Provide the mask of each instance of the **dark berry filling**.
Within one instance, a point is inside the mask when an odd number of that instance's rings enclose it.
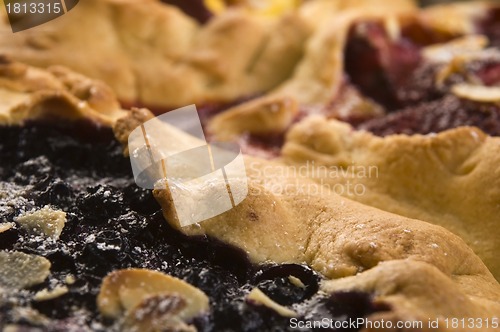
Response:
[[[393,134],[422,134],[435,133],[461,126],[476,126],[492,136],[499,136],[500,129],[499,106],[493,103],[484,103],[461,100],[452,94],[451,89],[454,84],[470,82],[479,82],[487,86],[497,86],[500,81],[500,53],[494,50],[486,50],[475,59],[454,68],[454,72],[449,72],[441,82],[438,78],[448,69],[447,64],[429,61],[421,56],[421,47],[448,41],[458,36],[445,35],[433,32],[417,21],[405,23],[397,40],[392,39],[382,23],[375,21],[355,23],[351,29],[345,51],[345,59],[347,79],[361,92],[384,107],[388,114],[384,116],[369,119],[341,118],[357,128],[367,130],[382,136]],[[482,21],[481,30],[490,38],[491,44],[495,45],[495,37],[500,30],[500,9],[492,9]]]
[[[383,25],[379,22],[360,22],[353,25],[350,31],[345,49],[345,70],[351,82],[366,96],[384,106],[389,110],[395,110],[402,105],[395,94],[396,87],[402,84],[421,61],[420,57],[419,46],[408,39],[402,38],[397,41],[392,41]]]
[[[362,124],[357,128],[367,130],[379,136],[385,136],[393,134],[423,134],[436,133],[461,126],[474,126],[479,128],[491,136],[500,136],[500,108],[494,104],[484,104],[463,100],[451,95],[450,95],[435,101],[421,104],[421,105],[390,114],[382,118],[374,119]]]
[[[245,296],[256,286],[279,304],[290,306],[299,313],[299,319],[316,319],[329,318],[337,320],[364,317],[374,312],[388,309],[375,306],[369,294],[348,293],[327,296],[317,293],[320,276],[308,267],[297,265],[252,266],[240,250],[206,237],[188,238],[171,228],[163,218],[160,208],[150,191],[137,187],[133,181],[129,160],[122,155],[122,147],[111,138],[111,130],[93,128],[85,124],[61,127],[42,124],[30,124],[23,127],[0,127],[0,190],[0,220],[12,222],[21,212],[49,205],[52,209],[61,209],[67,213],[67,222],[58,241],[48,241],[42,237],[30,235],[18,226],[0,234],[0,249],[16,250],[43,256],[52,261],[51,274],[45,282],[30,289],[31,293],[24,291],[0,300],[0,327],[12,322],[27,327],[36,325],[31,320],[14,316],[15,307],[32,307],[51,319],[44,330],[56,331],[83,330],[107,331],[112,322],[104,321],[97,312],[96,299],[103,277],[113,270],[136,267],[158,270],[183,279],[204,291],[209,296],[211,308],[207,316],[197,318],[192,323],[201,331],[293,331],[288,319],[269,309],[246,301]],[[40,302],[33,301],[33,292],[63,284],[70,273],[76,280],[67,286],[70,292],[54,299]],[[305,287],[299,287],[290,281],[289,275],[299,278]]]
[[[500,47],[500,7],[497,6],[490,9],[485,16],[479,19],[476,23],[477,29],[479,33],[486,35],[489,39],[492,45],[496,47]]]
[[[190,16],[194,18],[201,23],[205,23],[214,15],[210,11],[206,6],[203,0],[188,0],[190,1],[182,0],[162,0],[162,2],[178,7],[185,13]]]

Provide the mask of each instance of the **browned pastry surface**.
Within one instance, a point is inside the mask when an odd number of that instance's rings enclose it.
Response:
[[[78,8],[50,24],[44,29],[35,29],[13,34],[2,33],[0,54],[7,54],[25,62],[44,67],[54,64],[62,64],[91,77],[102,79],[114,89],[122,101],[129,103],[139,103],[165,107],[176,107],[195,102],[208,102],[212,100],[232,100],[239,97],[259,93],[275,85],[288,75],[301,53],[303,40],[309,32],[305,22],[296,16],[287,17],[280,21],[269,21],[236,11],[231,11],[202,28],[193,20],[174,7],[162,4],[154,0],[130,1],[125,0],[83,1]],[[284,51],[288,56],[284,59],[280,56]],[[5,23],[3,28],[7,31],[8,27]]]
[[[381,302],[397,304],[398,309],[383,317],[394,319],[436,318],[445,315],[467,316],[472,312],[479,317],[491,317],[500,314],[500,286],[482,262],[460,238],[441,227],[414,219],[410,219],[360,204],[336,194],[325,186],[318,185],[313,179],[294,173],[292,167],[280,161],[268,161],[245,156],[249,187],[249,196],[234,209],[197,225],[181,228],[177,222],[172,200],[168,190],[161,189],[162,183],[154,192],[163,209],[164,217],[174,226],[187,235],[206,234],[243,249],[253,262],[306,263],[327,277],[338,280],[325,282],[324,289],[368,289],[376,294]],[[134,111],[128,117],[119,120],[115,129],[118,137],[124,137],[127,131],[127,123],[136,124],[147,113]],[[334,152],[339,143],[334,139],[316,140],[316,147],[328,155]],[[165,125],[165,130],[182,144],[185,137]],[[452,294],[458,299],[464,300],[463,305],[441,301]],[[214,187],[207,187],[192,195],[210,195]],[[425,138],[401,137],[401,139],[418,141]],[[321,161],[321,154],[316,152],[317,156],[306,158]],[[303,127],[311,125],[312,120],[304,122]],[[316,127],[310,134],[321,133]],[[453,131],[440,136],[454,136]]]
[[[55,118],[61,118],[69,120],[75,120],[86,119],[107,126],[111,126],[117,118],[124,116],[125,112],[121,108],[112,90],[102,82],[90,79],[60,66],[49,67],[47,71],[9,60],[8,58],[0,57],[0,97],[1,101],[0,108],[0,124],[7,125],[21,124],[29,120],[37,120]]]
[[[498,169],[499,141],[472,127],[463,127],[437,135],[440,131],[469,124],[477,125],[494,135],[500,128],[498,104],[500,88],[481,83],[469,69],[478,68],[471,64],[485,59],[494,64],[500,53],[495,49],[484,49],[488,42],[484,36],[472,36],[424,48],[422,52],[439,69],[429,76],[431,88],[442,89],[445,97],[435,101],[369,121],[359,127],[388,135],[406,128],[410,134],[422,132],[429,135],[377,137],[369,133],[356,131],[348,125],[319,116],[302,119],[297,115],[299,106],[293,98],[265,97],[237,106],[213,118],[207,126],[217,139],[229,140],[248,133],[269,135],[274,132],[287,133],[281,153],[282,160],[296,168],[306,167],[305,173],[318,183],[354,200],[391,212],[441,225],[463,238],[483,260],[498,279],[500,274],[496,253],[499,248],[498,236],[500,189]],[[265,124],[270,122],[277,124],[271,128]],[[352,189],[357,187],[361,193]]]
[[[463,127],[434,135],[394,135],[381,138],[366,132],[355,131],[348,125],[337,121],[318,118],[310,118],[295,126],[288,134],[286,143],[282,151],[284,162],[297,167],[308,165],[309,176],[322,185],[335,189],[338,193],[362,203],[401,215],[426,221],[442,226],[463,238],[483,260],[496,277],[500,279],[500,268],[496,253],[499,249],[500,197],[500,139],[488,136],[476,128]],[[326,176],[315,176],[319,170],[326,170]],[[362,185],[358,191],[353,190],[357,185]],[[346,172],[332,172],[340,168]]]
[[[128,0],[89,0],[48,27],[12,35],[1,34],[0,51],[43,68],[57,62],[109,83],[123,101],[173,107],[195,102],[228,102],[248,95],[267,94],[237,106],[209,121],[208,128],[213,137],[229,141],[247,135],[266,136],[287,133],[280,157],[270,161],[245,155],[248,179],[249,195],[238,207],[198,225],[181,228],[177,222],[171,196],[160,181],[154,193],[168,223],[189,236],[207,235],[244,250],[253,263],[305,263],[329,279],[321,287],[327,293],[358,291],[373,294],[377,303],[390,304],[391,311],[370,315],[371,320],[423,320],[446,317],[492,318],[500,316],[499,266],[495,255],[498,250],[499,182],[499,141],[474,128],[464,127],[433,135],[377,137],[326,117],[325,104],[340,110],[337,97],[348,96],[340,105],[345,106],[354,100],[355,115],[381,116],[384,106],[366,97],[362,88],[345,79],[345,46],[355,27],[357,38],[369,24],[355,25],[360,20],[375,20],[375,28],[383,24],[385,41],[398,39],[411,22],[439,33],[420,45],[478,32],[473,20],[483,17],[489,5],[481,4],[433,8],[420,13],[388,14],[386,8],[367,14],[367,10],[345,10],[340,2],[313,1],[296,12],[279,18],[266,18],[239,10],[228,10],[203,27],[176,9],[151,0],[136,2]],[[58,66],[44,71],[1,58],[0,67],[0,124],[18,124],[34,119],[87,119],[114,128],[117,139],[126,146],[129,132],[154,116],[144,108],[125,113],[108,87]],[[118,271],[105,279],[100,300],[101,312],[137,329],[152,327],[138,318],[143,311],[167,303],[167,312],[150,311],[147,315],[159,315],[159,325],[175,317],[176,326],[185,329],[183,311],[188,319],[207,309],[207,298],[202,293],[154,271]],[[447,79],[462,71],[468,60],[455,57],[457,50],[446,52],[447,60],[434,83],[442,84],[448,97],[493,105],[500,100],[498,88],[463,81],[449,83]],[[15,253],[1,258],[9,263],[30,260],[41,266],[33,283],[44,281],[51,265],[39,257]],[[190,299],[171,294],[170,283],[196,295],[201,306],[191,306]],[[466,41],[468,50],[482,52],[489,40],[479,36]],[[189,138],[166,126],[167,139],[183,145]],[[354,166],[376,170],[376,177],[343,172]],[[146,280],[161,280],[150,285],[151,297],[140,297],[138,289]],[[206,187],[191,195],[210,196],[215,188]],[[355,184],[363,187],[363,195],[347,190]],[[64,226],[62,211],[48,211],[57,214],[60,228]],[[324,13],[327,8],[336,10],[335,21]],[[366,1],[357,1],[344,7],[362,7]],[[393,10],[412,9],[408,1]],[[0,232],[8,231],[13,225],[1,224]],[[15,222],[30,226],[30,217]],[[432,57],[433,49],[426,48],[422,54]],[[336,177],[324,172],[334,168]],[[53,233],[44,235],[58,237],[60,229]],[[307,117],[316,112],[324,117]],[[101,38],[94,38],[97,28]],[[296,171],[305,165],[306,172]]]
[[[388,313],[378,313],[369,318],[374,321],[392,321],[395,326],[398,321],[416,320],[425,322],[419,331],[496,331],[494,327],[484,325],[475,328],[454,327],[450,324],[445,323],[443,317],[456,317],[460,319],[472,317],[498,317],[499,304],[498,299],[498,284],[494,286],[480,276],[458,275],[447,276],[430,264],[408,260],[396,260],[383,262],[371,269],[355,276],[324,282],[322,286],[323,291],[331,292],[342,290],[373,291],[376,295],[376,299],[382,303],[391,304],[394,310]],[[433,320],[439,317],[437,328],[428,326],[429,317]],[[375,328],[371,329],[367,328],[362,331],[379,331],[384,329]],[[493,289],[485,291],[484,285],[491,285]],[[411,329],[402,329],[402,331],[415,331]]]
[[[466,4],[454,4],[443,7],[433,7],[421,11],[388,13],[376,11],[350,10],[338,14],[334,20],[327,21],[311,35],[306,46],[304,56],[295,69],[293,76],[262,97],[234,106],[220,116],[226,118],[232,117],[231,113],[266,113],[270,100],[282,104],[286,101],[295,107],[289,107],[287,117],[281,116],[277,130],[286,127],[310,114],[319,114],[349,121],[355,124],[371,118],[384,124],[385,118],[378,119],[384,112],[397,111],[404,107],[415,107],[424,102],[430,102],[440,96],[452,93],[453,82],[457,83],[457,75],[462,70],[462,80],[472,84],[492,84],[496,82],[482,82],[469,73],[473,63],[492,61],[499,52],[487,48],[496,45],[495,33],[483,30],[479,23],[488,17],[489,13],[499,9],[492,3],[473,2]],[[216,134],[221,133],[221,140],[237,134],[223,131],[217,117],[209,128]],[[253,133],[253,128],[239,128],[239,133]],[[449,10],[445,20],[438,19],[444,10]],[[434,72],[423,72],[428,67],[432,67]],[[472,105],[472,112],[481,107]],[[445,129],[452,127],[448,121]],[[294,115],[298,107],[300,115]],[[422,77],[414,77],[419,72]],[[280,114],[287,113],[285,108]],[[493,58],[486,61],[488,55]],[[285,124],[284,119],[289,119]]]
[[[90,77],[102,80],[111,86],[123,102],[165,108],[173,108],[195,103],[224,102],[264,93],[274,88],[292,76],[306,48],[317,48],[308,41],[309,37],[340,12],[353,8],[365,11],[374,10],[384,12],[410,9],[414,7],[412,0],[382,1],[365,0],[355,1],[312,1],[295,11],[282,16],[265,17],[251,14],[239,8],[230,9],[212,18],[207,24],[202,26],[173,6],[162,4],[156,0],[86,0],[66,15],[39,28],[11,34],[5,15],[0,30],[0,54],[7,54],[18,60],[37,66],[64,65]]]

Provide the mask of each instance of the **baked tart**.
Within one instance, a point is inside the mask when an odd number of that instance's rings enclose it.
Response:
[[[438,6],[420,10],[407,1],[355,1],[351,3],[317,0],[257,10],[246,0],[231,5],[216,1],[203,3],[203,13],[173,0],[168,5],[157,1],[89,0],[42,28],[0,36],[0,326],[5,331],[313,331],[321,329],[336,331],[497,331],[500,317],[500,267],[496,258],[500,209],[499,157],[499,10],[494,4],[478,3]],[[247,197],[233,208],[198,224],[181,227],[167,179],[159,179],[153,191],[136,185],[129,158],[136,154],[129,134],[154,120],[160,112],[193,103],[199,104],[199,114],[207,142],[232,141],[240,144],[246,172]],[[148,149],[162,146],[164,136],[181,149],[200,139],[160,121],[161,137],[148,137]],[[202,198],[217,195],[217,188],[208,183],[189,195]]]
[[[0,53],[8,55],[19,61],[37,66],[63,65],[88,76],[106,82],[116,93],[121,102],[126,105],[142,105],[154,110],[163,111],[191,104],[204,105],[224,105],[265,93],[275,88],[291,77],[296,67],[303,57],[308,39],[325,22],[333,15],[354,8],[380,11],[380,5],[384,6],[383,10],[400,11],[415,7],[411,0],[366,0],[350,2],[338,1],[313,1],[293,10],[277,9],[267,15],[243,5],[230,6],[204,24],[189,16],[176,6],[156,0],[88,0],[78,4],[78,10],[69,12],[39,29],[32,29],[12,34],[5,14],[0,29],[1,39]],[[189,9],[189,4],[183,4],[182,9]],[[209,5],[214,11],[217,6]],[[172,1],[178,4],[186,1]]]

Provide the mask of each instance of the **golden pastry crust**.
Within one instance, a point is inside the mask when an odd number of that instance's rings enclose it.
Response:
[[[330,189],[295,171],[295,167],[278,160],[270,161],[245,156],[249,193],[244,201],[231,210],[194,226],[180,227],[176,219],[172,198],[168,190],[156,188],[154,195],[160,203],[166,220],[186,235],[208,235],[244,250],[253,263],[306,263],[328,278],[341,279],[325,283],[324,290],[365,289],[377,295],[381,302],[397,305],[401,308],[389,312],[392,318],[406,319],[428,317],[436,318],[443,313],[464,317],[473,312],[479,317],[491,317],[500,315],[500,286],[483,263],[461,239],[443,228],[415,219],[410,219],[358,203],[338,195]],[[128,127],[126,122],[136,123],[141,114],[135,116],[133,111],[128,117],[120,120],[115,128],[121,128],[119,135],[124,136]],[[458,299],[464,298],[467,304],[462,307],[447,304],[441,299],[452,294]],[[423,273],[415,279],[421,286],[416,297],[411,281],[412,274],[407,271]],[[318,146],[328,150],[332,145],[318,141]],[[210,195],[215,188],[207,187],[203,194]],[[165,130],[176,135],[177,131],[166,126]],[[176,141],[182,142],[186,138],[181,134]],[[432,287],[423,287],[424,282],[430,282]]]
[[[500,296],[498,285],[494,285],[479,275],[455,275],[450,278],[430,264],[408,260],[395,260],[381,263],[372,269],[355,276],[323,282],[321,289],[327,292],[346,291],[363,291],[375,294],[375,302],[389,304],[392,308],[391,312],[378,313],[368,317],[372,321],[393,321],[395,326],[397,321],[416,321],[423,322],[423,328],[417,331],[497,331],[494,327],[484,324],[476,329],[466,328],[453,328],[450,323],[445,323],[445,318],[474,318],[483,322],[499,316],[500,304],[498,300]],[[430,327],[429,321],[438,322],[438,326]],[[381,329],[372,329],[366,328],[361,331],[380,331]],[[398,331],[416,331],[409,328]]]
[[[384,6],[377,8],[358,7],[353,3],[349,9],[336,13],[335,19],[323,20],[320,14],[315,30],[308,39],[303,57],[296,67],[292,76],[263,96],[251,101],[240,104],[226,111],[221,117],[232,117],[228,113],[241,113],[242,111],[256,113],[266,113],[266,100],[271,99],[293,100],[300,108],[308,109],[310,113],[321,112],[328,108],[336,108],[335,102],[343,97],[342,88],[346,86],[344,62],[345,58],[345,47],[352,25],[358,22],[375,22],[383,25],[389,37],[396,42],[405,30],[411,40],[414,33],[417,44],[419,43],[419,34],[432,32],[435,36],[428,36],[429,40],[423,39],[423,43],[431,43],[433,37],[443,42],[453,40],[448,44],[441,44],[422,49],[428,61],[434,52],[434,57],[447,56],[444,62],[449,62],[451,66],[464,56],[465,51],[478,54],[489,42],[486,37],[472,34],[478,33],[477,20],[485,17],[489,10],[498,6],[489,2],[471,2],[463,4],[452,4],[431,7],[418,11],[412,10],[411,5],[403,3],[389,10]],[[350,96],[350,104],[355,97],[361,100],[361,114],[368,112],[374,118],[383,112],[383,108],[364,96]],[[347,110],[340,114],[334,109],[330,115],[339,118],[347,118],[359,115],[360,111],[356,109]],[[218,133],[223,126],[216,117],[211,130],[218,139],[226,139],[225,133],[219,137]],[[324,9],[325,3],[313,1],[311,6]],[[241,128],[240,134],[253,133],[253,128]],[[332,1],[328,6],[335,6]],[[463,36],[467,37],[460,39],[454,39]],[[461,63],[467,62],[462,58]],[[309,11],[304,9],[304,14]],[[294,121],[290,120],[289,125]]]
[[[475,1],[473,2],[458,3],[435,5],[430,7],[422,11],[422,13],[418,19],[423,25],[430,26],[437,32],[449,35],[458,35],[473,34],[477,32],[473,22],[485,16],[489,7],[494,5],[494,1]]]
[[[329,186],[339,185],[338,192],[359,202],[401,215],[426,221],[442,226],[463,238],[483,260],[496,277],[500,279],[500,268],[497,253],[500,249],[499,217],[500,213],[500,175],[498,167],[500,163],[500,138],[487,136],[477,128],[462,127],[435,135],[419,136],[396,135],[380,138],[366,132],[355,131],[347,124],[317,117],[308,119],[296,125],[288,134],[286,143],[282,150],[283,160],[290,165],[308,165],[308,171],[314,174],[315,169],[342,167],[348,171],[328,177],[316,178],[321,184]],[[377,173],[370,176],[359,173],[358,169],[366,170],[375,169]],[[362,193],[347,190],[349,186],[362,186]]]
[[[283,132],[288,129],[290,125],[299,112],[298,105],[295,99],[284,97],[269,97],[258,99],[235,107],[224,112],[210,120],[208,124],[208,131],[214,135],[219,140],[224,141],[228,141],[236,139],[243,134],[248,133],[259,135],[273,134]]]
[[[357,7],[353,5],[352,9],[336,15],[335,20],[329,20],[309,39],[303,60],[298,65],[293,76],[270,93],[282,96],[295,97],[299,103],[312,106],[317,105],[324,105],[337,94],[343,80],[344,68],[344,49],[349,31],[353,23],[361,21],[377,21],[383,24],[389,36],[396,40],[404,28],[413,24],[450,38],[476,33],[475,20],[486,15],[489,8],[494,7],[494,3],[482,3],[472,2],[464,4],[455,4],[431,7],[427,9],[419,11],[412,10],[411,5],[403,3],[393,6],[389,3],[378,8]]]
[[[111,86],[122,102],[165,108],[175,108],[194,103],[201,104],[213,102],[223,103],[268,92],[292,77],[302,59],[305,48],[313,34],[340,12],[353,8],[365,13],[381,7],[386,11],[396,11],[414,8],[413,0],[393,0],[327,1],[321,0],[308,2],[297,10],[279,17],[265,17],[250,14],[244,10],[232,9],[215,16],[208,24],[201,26],[174,7],[162,4],[157,0],[88,0],[81,3],[74,10],[42,27],[12,34],[5,18],[0,26],[0,54],[6,54],[20,61],[43,67],[56,64],[66,66],[90,77],[102,80]],[[317,82],[325,85],[323,89],[330,89],[329,82]],[[318,59],[313,56],[306,63],[312,63]],[[335,68],[334,72],[325,74],[335,76]]]
[[[154,193],[168,222],[187,235],[207,234],[245,250],[253,262],[306,263],[330,279],[321,288],[328,292],[358,290],[374,294],[379,302],[392,305],[390,312],[374,314],[371,319],[403,320],[469,316],[491,318],[500,316],[500,286],[483,263],[462,239],[443,228],[421,220],[446,226],[467,240],[496,274],[494,258],[495,243],[480,238],[484,231],[489,239],[494,234],[495,204],[499,195],[492,173],[499,144],[475,129],[463,128],[431,137],[412,137],[398,136],[379,139],[365,133],[353,133],[351,128],[336,122],[318,118],[310,118],[296,125],[288,135],[282,159],[270,161],[246,157],[250,195],[234,209],[198,225],[181,228],[177,222],[171,196],[167,190],[156,189]],[[80,70],[101,76],[116,88],[121,98],[128,101],[177,106],[196,101],[224,101],[269,90],[285,82],[271,94],[238,107],[214,119],[209,126],[219,138],[231,139],[245,131],[263,134],[288,128],[301,105],[324,105],[341,86],[343,46],[351,23],[363,14],[356,12],[346,13],[335,22],[314,27],[303,15],[291,15],[281,20],[265,20],[231,11],[202,28],[176,10],[151,0],[134,3],[125,0],[89,1],[81,17],[73,12],[55,22],[64,22],[67,17],[83,19],[78,29],[95,24],[103,29],[102,41],[97,42],[88,61],[75,64]],[[7,66],[0,87],[10,97],[4,123],[18,123],[34,117],[52,115],[70,118],[88,118],[108,125],[124,114],[108,92],[94,94],[94,82],[60,68],[49,69],[49,73],[17,64]],[[46,35],[25,33],[18,44],[1,43],[0,50],[32,52],[24,47],[31,42],[36,50],[26,60],[41,50],[47,50],[36,65],[45,66],[52,62],[51,53],[60,46],[56,58],[72,66],[73,58],[68,56],[68,49],[74,46],[82,60],[87,54],[74,39],[67,44],[64,38],[76,32],[70,28],[51,31]],[[354,160],[362,166],[378,168],[377,179],[362,177],[321,178],[320,184],[313,174],[297,174],[296,169],[306,163],[347,168]],[[170,23],[151,25],[141,22],[128,29],[120,29],[146,13],[159,12],[158,18],[187,27],[184,34],[179,34],[179,48],[175,49],[152,37],[162,31],[172,34]],[[117,138],[126,145],[130,130],[154,116],[145,109],[136,109],[129,116],[118,121],[114,127]],[[369,187],[359,200],[399,214],[391,214],[337,195],[332,185],[347,185],[346,180]],[[59,112],[57,107],[43,107],[45,102],[55,98],[71,111]],[[113,18],[111,25],[91,17],[95,10]],[[297,66],[307,39],[312,34],[304,60]],[[277,55],[291,50],[290,62],[283,61]],[[105,44],[116,48],[105,49],[106,61],[97,52]],[[248,35],[238,50],[232,43]],[[151,41],[153,50],[143,47],[142,41]],[[82,40],[93,44],[89,31]],[[380,176],[382,168],[390,170],[382,180]],[[471,196],[489,197],[493,200],[479,200]],[[432,183],[436,188],[425,188],[424,183]],[[442,195],[452,187],[451,197]],[[209,195],[214,188],[208,188],[204,195]],[[86,100],[87,105],[82,110],[81,102]]]
[[[64,65],[78,72],[93,78],[102,80],[111,86],[120,98],[127,101],[136,101],[144,84],[145,77],[161,75],[167,62],[162,66],[143,66],[147,62],[157,61],[162,58],[178,60],[191,42],[192,33],[196,28],[196,24],[173,8],[166,10],[156,1],[147,0],[135,1],[119,0],[102,1],[93,0],[80,3],[76,9],[40,28],[31,29],[14,34],[8,32],[8,21],[2,24],[2,42],[0,48],[0,54],[6,54],[20,61],[42,67],[54,65]],[[136,68],[132,61],[143,64],[142,68]],[[138,19],[147,15],[148,19]]]
[[[330,121],[320,117],[306,119],[293,126],[287,136],[282,153],[282,160],[294,167],[306,166],[308,174],[322,185],[333,188],[336,192],[363,203],[391,212],[441,225],[463,238],[485,262],[497,279],[500,278],[500,266],[495,254],[500,248],[498,226],[500,211],[500,186],[497,168],[499,152],[498,138],[487,137],[481,130],[470,128],[461,128],[434,136],[396,136],[380,138],[368,133],[354,131],[350,126],[334,120]],[[302,105],[290,101],[276,113],[271,113],[265,106],[270,97],[265,97],[237,106],[215,117],[209,124],[209,128],[215,137],[224,140],[247,134],[262,134],[266,127],[252,125],[253,121],[267,122],[273,119],[280,125],[274,126],[279,133],[292,123],[296,108]],[[424,52],[429,61],[463,63],[486,56],[497,56],[489,50],[483,50],[488,41],[482,36],[474,35],[426,48]],[[450,92],[470,100],[484,102],[494,102],[498,100],[498,89],[494,87],[472,86],[463,84],[451,86]],[[329,176],[317,177],[318,171],[327,168],[344,170]],[[440,79],[439,73],[435,84],[442,84],[447,78]],[[238,118],[245,119],[236,126],[232,125]],[[283,96],[275,96],[273,100],[286,100]],[[373,169],[376,176],[365,175]],[[363,174],[357,174],[356,169],[361,168]],[[361,194],[351,189],[358,188]],[[268,128],[266,134],[274,132]]]
[[[228,101],[241,97],[260,93],[274,86],[290,74],[302,51],[302,46],[310,28],[296,15],[289,15],[279,20],[272,20],[250,15],[238,10],[230,11],[218,17],[202,28],[193,20],[176,8],[154,0],[90,0],[81,3],[75,10],[39,29],[33,29],[13,34],[7,33],[9,27],[5,22],[1,29],[0,54],[7,54],[21,61],[43,67],[55,64],[64,65],[86,75],[104,81],[112,87],[123,102],[168,108],[182,106],[195,102]],[[287,54],[285,61],[279,54]]]
[[[82,119],[89,120],[102,125],[111,126],[117,118],[124,116],[125,111],[121,109],[112,90],[102,82],[96,81],[75,73],[61,66],[56,66],[43,70],[12,61],[4,57],[0,57],[0,94],[2,101],[0,105],[0,124],[7,125],[20,124],[29,120],[57,118],[61,118],[73,121]]]
[[[320,39],[316,51],[311,52],[317,60],[311,62],[309,70],[311,77],[296,77],[288,81],[281,87],[288,91],[278,89],[266,95],[232,107],[210,120],[208,127],[210,133],[220,140],[227,140],[248,134],[260,135],[281,133],[293,123],[309,115],[319,114],[328,117],[354,122],[377,118],[385,114],[384,107],[361,93],[357,87],[343,78],[343,51],[346,34],[353,22],[361,17],[363,22],[370,17],[355,12],[339,16],[339,20],[334,22],[328,34],[331,38]],[[490,42],[486,36],[473,34],[451,39],[445,42],[432,44],[421,49],[422,64],[418,67],[435,66],[435,72],[426,75],[433,75],[434,85],[429,81],[427,88],[439,91],[439,94],[452,94],[460,98],[485,103],[493,103],[498,101],[500,94],[498,87],[482,85],[481,78],[471,71],[476,61],[497,63],[500,58],[500,54],[495,47],[487,48]],[[266,122],[273,121],[277,123],[274,130],[268,126],[260,127],[254,124],[257,120]],[[403,16],[389,16],[386,20],[397,19],[401,22],[396,21],[396,29],[399,29]],[[273,104],[280,105],[278,114],[274,114],[270,108]],[[380,24],[383,17],[374,15],[371,18]],[[332,70],[322,71],[319,64],[324,64]],[[329,79],[325,73],[336,73]],[[412,14],[411,19],[420,17]],[[301,64],[307,63],[308,56]],[[245,121],[237,121],[240,116]],[[456,84],[457,80],[464,83]],[[228,124],[234,128],[228,129]],[[319,78],[324,74],[324,79]]]

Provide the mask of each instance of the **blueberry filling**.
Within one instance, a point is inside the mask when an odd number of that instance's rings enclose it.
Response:
[[[32,320],[14,315],[15,308],[31,307],[50,319],[43,329],[53,331],[84,330],[107,331],[112,323],[101,318],[96,307],[96,299],[103,277],[112,271],[130,267],[139,267],[161,271],[183,279],[204,291],[210,298],[210,311],[208,315],[196,318],[192,323],[201,331],[292,331],[289,320],[268,308],[247,302],[244,298],[256,285],[273,300],[296,310],[301,319],[320,319],[324,318],[341,319],[363,317],[375,312],[388,309],[374,305],[369,294],[345,293],[331,296],[318,293],[319,275],[308,267],[297,265],[252,266],[240,250],[206,237],[188,238],[171,228],[163,218],[159,206],[149,190],[144,190],[136,186],[133,180],[128,159],[123,157],[121,146],[111,138],[111,132],[106,129],[98,129],[83,123],[61,127],[39,123],[18,127],[0,127],[0,191],[0,219],[9,222],[22,212],[49,205],[52,209],[61,209],[67,213],[67,222],[59,239],[55,242],[31,235],[18,226],[0,234],[0,250],[15,250],[44,256],[52,262],[51,276],[43,283],[0,300],[0,327],[10,323],[19,324],[28,330],[36,325]],[[38,302],[33,300],[33,292],[67,283],[68,274],[74,276],[74,283],[67,284],[69,292],[54,299]],[[304,288],[293,284],[288,276],[293,276],[303,282]]]

